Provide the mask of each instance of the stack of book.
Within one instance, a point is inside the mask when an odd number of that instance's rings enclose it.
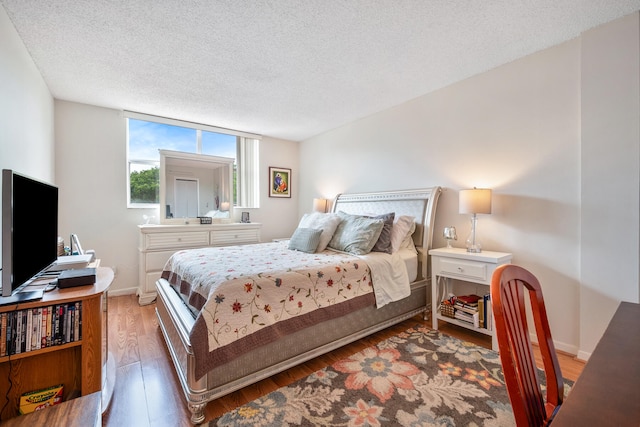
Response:
[[[455,306],[455,318],[457,319],[471,324],[477,328],[481,327],[480,324],[479,301],[481,297],[472,294],[470,295],[457,296],[454,306]]]

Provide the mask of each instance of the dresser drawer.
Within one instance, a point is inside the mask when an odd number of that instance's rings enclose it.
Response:
[[[145,253],[146,261],[145,265],[146,267],[146,272],[158,271],[162,271],[166,263],[173,253],[177,252],[172,250],[171,251],[149,252]]]
[[[436,274],[449,277],[460,278],[473,279],[484,282],[489,280],[488,274],[489,272],[486,263],[451,259],[439,259],[439,268]]]
[[[213,246],[242,244],[253,243],[259,243],[259,229],[255,228],[249,229],[238,229],[220,230],[210,231],[210,244]]]
[[[208,245],[208,231],[193,231],[195,232],[181,233],[167,233],[147,234],[146,236],[144,248],[152,250],[155,249],[164,249],[175,248],[177,249],[189,247],[200,247]]]

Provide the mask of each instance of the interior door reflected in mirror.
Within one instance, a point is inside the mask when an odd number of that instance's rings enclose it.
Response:
[[[160,191],[161,223],[168,224],[174,224],[197,223],[197,218],[206,216],[213,218],[215,222],[227,222],[232,216],[231,210],[233,205],[232,194],[234,158],[230,158],[166,150],[160,150]]]

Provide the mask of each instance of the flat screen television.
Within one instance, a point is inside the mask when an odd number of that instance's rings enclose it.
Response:
[[[46,269],[57,260],[58,212],[58,188],[45,182],[25,176],[8,169],[2,169],[2,297],[14,296],[30,283],[35,275]]]

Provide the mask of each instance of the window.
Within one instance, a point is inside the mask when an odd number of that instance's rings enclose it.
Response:
[[[159,193],[159,170],[160,158],[158,150],[162,149],[234,158],[234,183],[233,187],[234,205],[249,208],[259,208],[258,188],[259,184],[258,157],[259,137],[255,135],[197,124],[136,113],[125,112],[127,123],[127,171],[128,207],[137,208],[142,207],[146,208],[158,206],[160,198]]]

